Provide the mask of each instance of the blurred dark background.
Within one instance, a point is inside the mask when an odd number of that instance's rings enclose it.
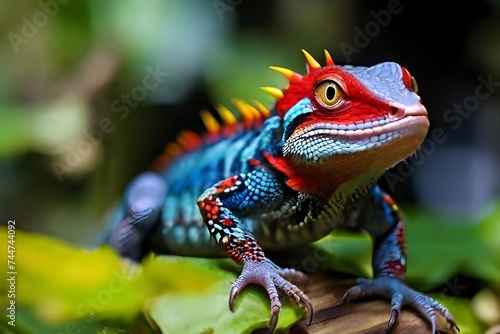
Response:
[[[60,237],[79,245],[90,245],[103,228],[102,218],[132,177],[146,168],[180,129],[202,130],[198,112],[219,102],[229,106],[231,98],[256,99],[271,107],[274,99],[260,90],[260,86],[284,87],[287,83],[280,75],[268,69],[269,65],[288,67],[300,73],[305,71],[301,48],[306,49],[323,64],[323,49],[329,50],[337,64],[370,65],[384,61],[395,61],[407,67],[417,80],[420,94],[430,114],[431,131],[421,152],[405,164],[398,165],[380,182],[399,202],[431,210],[452,223],[471,223],[486,214],[499,195],[500,135],[500,3],[496,1],[458,1],[440,2],[403,0],[377,1],[251,1],[247,0],[167,1],[63,1],[49,0],[20,2],[4,0],[0,14],[0,70],[0,223],[16,218],[18,227]]]

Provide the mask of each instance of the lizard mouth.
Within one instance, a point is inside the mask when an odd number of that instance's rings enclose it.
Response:
[[[285,144],[283,154],[293,159],[310,160],[317,162],[335,155],[341,155],[373,150],[375,148],[387,146],[391,143],[397,143],[398,150],[411,151],[408,155],[412,154],[420,145],[425,137],[429,126],[426,109],[420,112],[412,112],[401,118],[386,116],[354,124],[317,123],[304,127],[295,129]]]

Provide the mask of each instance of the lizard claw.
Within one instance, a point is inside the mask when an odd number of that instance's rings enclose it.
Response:
[[[398,308],[393,307],[391,311],[391,315],[389,320],[387,328],[384,332],[384,333],[388,333],[391,329],[394,324],[399,320],[400,316],[400,309]]]
[[[230,291],[229,302],[229,310],[230,308],[231,312],[234,312],[234,302],[236,298],[239,294],[240,293],[240,289],[239,289],[233,285]]]
[[[432,334],[436,333],[437,329],[436,312],[440,313],[448,322],[450,326],[458,332],[460,331],[454,319],[448,310],[438,302],[431,298],[406,286],[403,281],[394,277],[383,276],[372,279],[366,279],[360,278],[357,285],[349,289],[344,296],[343,300],[344,304],[356,298],[378,295],[391,300],[391,314],[385,334],[389,332],[393,326],[398,320],[403,306],[408,305],[414,308],[427,318],[431,324]]]
[[[229,309],[234,312],[234,301],[246,285],[251,284],[256,284],[265,288],[271,301],[271,313],[267,328],[272,333],[276,327],[278,320],[281,307],[281,303],[279,299],[278,290],[283,292],[296,303],[301,303],[307,308],[308,316],[308,324],[312,319],[312,315],[313,311],[312,306],[307,296],[297,287],[280,276],[280,268],[275,265],[271,262],[259,262],[247,260],[243,262],[243,269],[240,275],[232,285],[229,296]]]

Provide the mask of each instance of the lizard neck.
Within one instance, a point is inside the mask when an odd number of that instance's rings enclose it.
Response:
[[[348,198],[360,191],[364,191],[372,186],[386,170],[385,166],[374,166],[370,154],[360,155],[355,155],[349,154],[339,155],[337,159],[328,164],[319,164],[314,166],[295,164],[285,157],[273,156],[265,153],[265,156],[272,166],[285,175],[288,179],[287,186],[303,194],[317,198],[321,203],[326,204],[333,198],[339,197]],[[348,169],[344,166],[350,166]]]

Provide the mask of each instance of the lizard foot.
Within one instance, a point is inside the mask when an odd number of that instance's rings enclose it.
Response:
[[[311,323],[313,309],[308,297],[299,288],[283,278],[279,273],[283,271],[270,261],[260,262],[244,260],[242,272],[232,285],[229,298],[229,309],[234,312],[234,302],[236,298],[246,285],[251,284],[256,284],[265,288],[269,296],[271,303],[271,313],[268,325],[269,332],[272,333],[276,327],[281,306],[278,294],[278,290],[283,292],[291,298],[296,304],[301,303],[307,308],[308,316],[308,323]]]
[[[343,302],[347,303],[351,300],[359,298],[378,295],[391,300],[391,315],[385,333],[388,333],[394,324],[399,318],[403,306],[408,305],[414,308],[426,317],[430,321],[432,328],[432,334],[436,333],[437,328],[436,317],[436,312],[440,312],[448,322],[451,328],[460,331],[451,313],[442,305],[434,299],[414,290],[410,288],[401,280],[395,277],[382,276],[371,279],[359,278],[356,286],[350,288],[343,297]]]

